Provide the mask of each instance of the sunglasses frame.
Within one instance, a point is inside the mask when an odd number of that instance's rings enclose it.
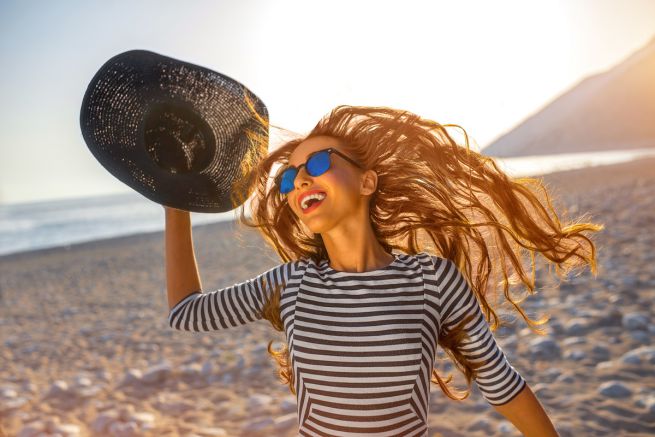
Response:
[[[280,181],[284,173],[288,170],[292,168],[296,170],[296,174],[294,177],[294,182],[297,175],[302,167],[306,167],[307,162],[316,154],[324,152],[328,152],[328,159],[330,159],[329,155],[333,153],[339,156],[361,169],[364,167],[358,163],[338,150],[334,148],[330,147],[330,148],[323,149],[312,152],[307,158],[304,163],[300,164],[298,167],[287,165],[283,170],[279,172],[275,180],[276,184],[282,195],[286,195],[290,193],[282,193],[280,189]],[[330,160],[330,167],[328,167],[328,171],[331,167],[332,163]]]

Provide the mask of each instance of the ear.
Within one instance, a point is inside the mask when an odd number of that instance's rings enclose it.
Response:
[[[378,179],[377,174],[374,170],[370,169],[365,171],[361,177],[361,184],[360,193],[364,195],[371,195],[376,191]]]

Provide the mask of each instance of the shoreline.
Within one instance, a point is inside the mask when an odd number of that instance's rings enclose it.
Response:
[[[652,164],[653,172],[655,172],[655,157],[647,157],[614,164],[598,165],[576,169],[565,170],[533,176],[525,176],[544,180],[558,189],[565,186],[571,186],[578,183],[588,183],[588,177],[597,178],[609,170],[620,176],[623,181],[630,175],[632,169],[639,169],[643,167],[643,162],[648,161]],[[41,255],[47,255],[55,252],[81,250],[95,246],[99,246],[124,243],[133,239],[139,240],[157,238],[163,238],[164,230],[159,231],[142,232],[126,235],[122,235],[94,240],[67,244],[54,247],[36,249],[0,255],[0,262],[6,261],[13,258],[22,258]],[[234,229],[238,225],[236,218],[213,223],[193,225],[193,229],[230,228]]]
[[[6,261],[13,258],[28,258],[32,256],[45,255],[63,251],[68,252],[78,250],[82,250],[109,245],[120,244],[136,241],[148,241],[159,236],[163,239],[164,234],[164,230],[159,231],[141,232],[132,234],[115,236],[80,242],[71,243],[58,246],[30,250],[0,255],[0,262]],[[236,225],[236,220],[226,220],[217,222],[193,225],[193,230],[211,227],[214,228],[234,228]]]

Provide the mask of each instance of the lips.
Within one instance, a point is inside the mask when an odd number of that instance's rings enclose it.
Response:
[[[307,214],[311,212],[317,208],[322,204],[325,199],[312,203],[308,208],[302,210],[303,214]]]
[[[303,193],[298,197],[297,202],[298,207],[302,210],[302,201],[304,197],[311,194],[322,193],[327,194],[324,190],[320,189],[312,189]]]

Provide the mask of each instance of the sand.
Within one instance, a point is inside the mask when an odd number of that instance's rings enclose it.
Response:
[[[296,399],[275,375],[276,366],[265,349],[269,340],[284,340],[265,320],[221,332],[199,333],[177,331],[168,327],[163,232],[157,232],[0,257],[0,434],[25,437],[34,435],[195,436],[297,436]],[[562,436],[647,435],[655,434],[655,348],[652,344],[655,327],[653,300],[655,288],[655,158],[550,174],[542,178],[572,214],[588,213],[592,220],[607,227],[594,237],[598,248],[598,276],[594,278],[588,270],[559,287],[545,287],[523,305],[533,318],[546,312],[551,316],[547,338],[532,334],[520,318],[512,326],[496,331],[497,340],[516,369],[525,377]],[[194,242],[204,290],[208,291],[246,280],[279,263],[279,259],[253,231],[239,226],[239,238],[233,222],[194,227]],[[521,434],[483,399],[474,384],[472,395],[462,403],[450,400],[433,383],[429,418],[430,436],[516,436]],[[463,377],[457,373],[455,383],[463,390]]]

